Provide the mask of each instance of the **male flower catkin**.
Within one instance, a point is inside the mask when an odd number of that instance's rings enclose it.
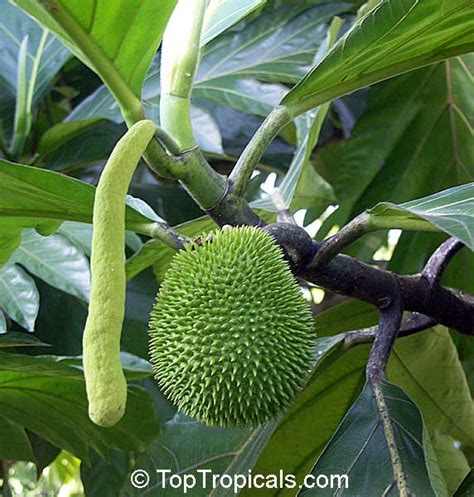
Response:
[[[305,382],[310,366],[314,336],[310,309],[290,271],[281,249],[266,232],[258,228],[246,226],[216,232],[201,245],[191,244],[175,256],[168,270],[151,315],[150,326],[150,352],[156,378],[164,392],[182,412],[209,425],[232,426],[255,426],[275,417],[285,409]]]

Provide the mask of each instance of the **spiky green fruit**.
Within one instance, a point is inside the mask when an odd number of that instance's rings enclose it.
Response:
[[[275,417],[285,409],[305,382],[310,366],[314,336],[310,309],[290,271],[281,249],[266,232],[258,228],[245,226],[216,232],[201,245],[193,244],[177,254],[172,261],[151,314],[150,327],[150,352],[156,378],[165,393],[181,411],[209,425],[232,426],[255,426]]]

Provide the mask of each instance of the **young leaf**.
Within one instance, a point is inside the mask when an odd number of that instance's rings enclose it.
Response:
[[[323,103],[356,90],[391,77],[453,56],[471,51],[474,47],[474,36],[472,28],[472,21],[474,14],[474,4],[469,0],[442,0],[438,2],[420,2],[416,0],[383,0],[376,7],[354,24],[352,28],[316,66],[285,97],[282,101],[295,116]]]

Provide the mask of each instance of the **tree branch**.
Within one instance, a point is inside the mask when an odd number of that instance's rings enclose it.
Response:
[[[397,288],[394,292],[390,305],[379,310],[379,323],[377,332],[371,350],[367,364],[366,371],[366,375],[369,382],[378,382],[382,380],[384,376],[389,356],[395,339],[398,334],[402,320],[403,304],[400,289]]]
[[[426,264],[421,274],[429,283],[431,287],[439,286],[442,274],[453,257],[457,253],[464,247],[464,243],[454,237],[447,240],[441,245],[438,248],[432,255]]]
[[[403,308],[403,304],[399,288],[397,288],[392,296],[390,305],[380,310],[378,331],[370,352],[366,368],[366,373],[367,379],[374,393],[374,397],[382,424],[383,429],[391,462],[394,477],[400,496],[407,497],[413,495],[409,489],[400,454],[398,449],[393,425],[382,388],[382,381],[385,375],[388,359],[395,339],[399,331],[402,318]]]
[[[397,338],[408,336],[421,331],[431,328],[437,324],[433,318],[417,313],[413,313],[402,319],[399,332]],[[379,326],[372,326],[374,327],[351,331],[344,333],[344,344],[345,348],[350,348],[356,345],[365,344],[373,342],[377,336]]]
[[[406,310],[429,316],[435,321],[448,327],[454,328],[467,335],[474,335],[474,297],[467,295],[460,291],[439,286],[432,287],[425,277],[419,274],[411,276],[399,275],[364,263],[346,255],[336,255],[324,267],[313,263],[321,245],[313,241],[309,243],[307,234],[302,228],[286,223],[275,223],[266,228],[293,258],[292,266],[295,276],[333,292],[367,302],[382,309],[391,305],[394,293],[399,287],[403,301],[403,305]]]
[[[425,278],[419,275],[410,276],[398,275],[382,269],[371,266],[345,255],[337,255],[325,267],[314,268],[311,263],[301,269],[297,275],[310,282],[329,290],[373,304],[380,308],[390,305],[390,300],[396,284],[401,290],[405,309],[432,317],[436,321],[448,327],[454,328],[465,334],[474,335],[474,298],[456,290],[439,287],[432,288]]]
[[[328,263],[331,259],[366,233],[368,232],[367,227],[365,222],[368,217],[368,213],[364,212],[355,218],[334,235],[322,242],[312,262],[312,266],[315,268],[322,266]]]

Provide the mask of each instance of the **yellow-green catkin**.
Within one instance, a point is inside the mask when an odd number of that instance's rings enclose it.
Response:
[[[89,312],[83,336],[83,362],[90,419],[98,425],[106,427],[116,424],[123,416],[126,404],[127,387],[120,360],[120,339],[124,316],[126,280],[125,271],[125,204],[126,194],[132,177],[140,158],[154,134],[156,127],[152,121],[144,120],[132,126],[116,145],[102,173],[96,192],[93,215],[93,230],[91,260],[91,286]]]

